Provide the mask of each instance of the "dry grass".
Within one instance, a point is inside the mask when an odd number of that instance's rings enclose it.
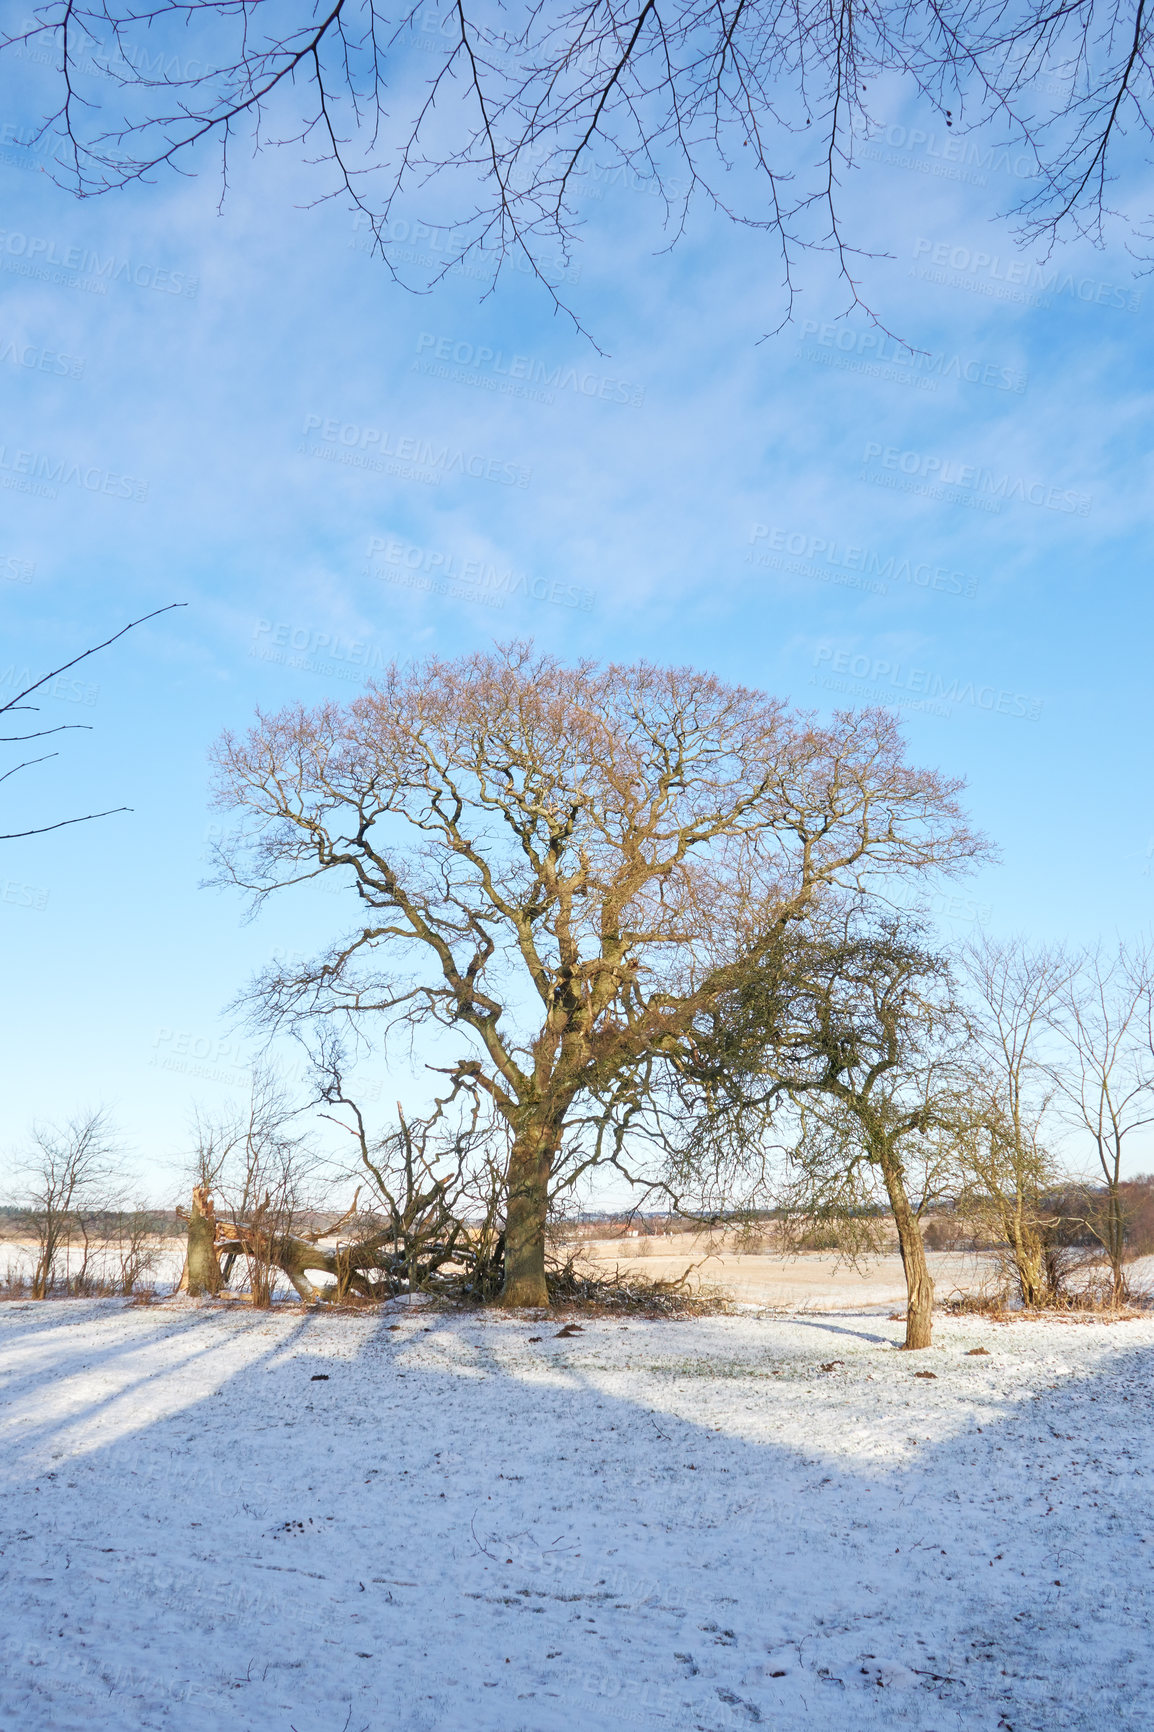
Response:
[[[127,1294],[121,1283],[86,1279],[56,1283],[37,1299],[37,1303],[83,1298],[118,1299],[126,1300],[131,1304],[143,1304],[156,1302],[161,1297],[156,1287],[135,1285]],[[30,1282],[21,1275],[0,1280],[0,1302],[29,1300],[33,1298]]]
[[[156,1285],[137,1277],[128,1280],[121,1274],[114,1275],[105,1270],[98,1274],[82,1270],[73,1274],[65,1273],[56,1278],[42,1297],[46,1300],[86,1298],[124,1298],[134,1300],[157,1297]],[[0,1283],[0,1300],[21,1301],[33,1298],[32,1281],[29,1269],[9,1262]]]

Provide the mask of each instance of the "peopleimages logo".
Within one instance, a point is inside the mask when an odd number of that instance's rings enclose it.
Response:
[[[496,247],[470,246],[468,236],[455,229],[435,226],[398,217],[374,224],[367,212],[356,212],[352,224],[354,237],[349,246],[371,257],[379,253],[392,263],[435,267],[447,277],[459,276],[479,281],[491,281],[497,270],[539,276],[553,287],[580,282],[582,266],[558,257],[502,252]]]
[[[198,280],[183,273],[77,246],[62,247],[49,237],[27,235],[22,231],[0,229],[0,250],[5,270],[39,275],[48,270],[60,271],[104,285],[110,282],[129,282],[136,286],[193,299],[198,293]]]
[[[910,707],[930,709],[939,714],[950,715],[949,704],[966,705],[1000,715],[1037,720],[1042,711],[1042,700],[1005,689],[947,677],[931,669],[909,666],[884,658],[875,658],[826,645],[815,651],[813,667],[869,684],[857,689],[846,682],[823,678],[821,683],[830,689],[849,691],[862,698],[874,697],[880,704],[896,701]]]
[[[861,153],[864,159],[887,162],[900,160],[883,156],[877,146],[883,142],[890,150],[907,152],[912,156],[923,155],[935,162],[978,171],[978,175],[947,175],[948,178],[964,178],[978,185],[986,185],[985,176],[990,173],[1005,173],[1019,179],[1032,179],[1038,176],[1038,164],[1030,154],[1014,151],[1008,146],[983,145],[976,137],[929,131],[921,127],[889,124],[873,137]],[[926,172],[940,172],[928,164]]]
[[[203,61],[154,47],[151,52],[143,45],[121,43],[103,52],[97,48],[73,47],[69,44],[69,67],[73,73],[108,76],[122,81],[130,69],[144,79],[170,82],[187,82],[210,75],[215,69]],[[52,45],[25,40],[15,45],[15,54],[33,64],[59,71],[59,50]],[[61,141],[47,134],[48,143],[54,146]],[[33,21],[26,21],[25,29],[35,28]],[[11,126],[4,128],[4,134],[14,132]]]
[[[8,879],[0,880],[0,901],[12,905],[43,911],[47,906],[49,891],[45,888],[21,883]]]
[[[149,482],[105,470],[98,466],[84,466],[68,460],[0,444],[0,486],[50,500],[56,498],[58,486],[75,485],[86,491],[140,503],[147,499]]]
[[[476,375],[483,375],[486,388],[514,394],[539,396],[544,402],[553,403],[553,392],[569,389],[581,397],[636,407],[644,402],[644,388],[616,378],[606,377],[572,365],[558,364],[554,366],[528,355],[507,354],[499,348],[421,332],[417,342],[418,356],[425,357],[413,363],[414,369],[471,384],[483,383]],[[439,367],[433,363],[448,363]]]
[[[79,379],[83,376],[86,364],[83,359],[39,346],[18,341],[0,339],[0,362],[6,362],[30,371],[46,373],[52,376]]]
[[[37,172],[51,165],[64,166],[64,160],[59,154],[60,139],[52,132],[31,128],[22,129],[10,122],[0,126],[0,159],[7,165]]]
[[[964,923],[988,924],[993,916],[993,904],[977,901],[973,896],[956,893],[936,892],[930,899],[928,911],[934,916]]]
[[[40,695],[60,701],[80,703],[92,708],[98,702],[100,687],[82,680],[59,674],[48,684],[39,688]],[[36,677],[30,667],[19,668],[13,663],[0,668],[0,687],[5,687],[18,691],[26,691]]]
[[[953,380],[1024,395],[1027,385],[1025,370],[1001,363],[955,354],[914,350],[875,329],[857,330],[827,322],[807,319],[801,323],[801,338],[812,338],[823,348],[837,353],[828,357],[816,354],[804,356],[834,365],[845,365],[874,377],[881,368],[889,369],[924,389],[934,390],[939,380]]]
[[[337,633],[262,619],[254,629],[251,655],[266,661],[274,661],[293,668],[325,673],[361,681],[366,673],[387,668],[390,659],[383,649],[366,641],[345,638]]]
[[[395,435],[383,429],[310,414],[305,419],[303,432],[319,434],[320,445],[302,448],[302,453],[368,470],[402,475],[439,484],[444,477],[455,473],[511,487],[528,488],[533,470],[520,465],[457,448],[437,440],[410,435]]]
[[[1074,490],[994,471],[979,465],[958,463],[949,458],[891,447],[869,440],[863,454],[863,463],[880,462],[881,468],[894,474],[894,485],[901,490],[921,493],[928,497],[954,497],[992,511],[999,511],[1003,502],[1009,500],[1079,516],[1089,515],[1093,497]],[[863,478],[890,485],[887,477],[867,477]]]
[[[916,239],[912,256],[918,262],[911,273],[925,280],[965,287],[995,298],[1008,299],[1039,307],[1047,306],[1055,295],[1066,295],[1086,305],[1096,305],[1137,313],[1142,303],[1142,291],[1025,259],[1004,259],[1001,255],[945,241],[939,242],[923,237]]]
[[[451,594],[502,606],[507,598],[518,597],[589,611],[593,605],[593,592],[575,584],[535,577],[509,568],[503,569],[477,559],[462,559],[455,554],[383,537],[372,537],[368,545],[368,559],[381,558],[388,566],[429,579],[437,586],[453,586]],[[395,582],[395,575],[378,567],[367,572]]]
[[[244,1077],[248,1059],[240,1044],[205,1035],[163,1027],[158,1031],[153,1044],[156,1049],[149,1061],[151,1067],[199,1077],[203,1079],[235,1084]]]
[[[746,554],[746,564],[760,564],[836,582],[840,580],[814,569],[816,562],[865,581],[848,583],[849,587],[869,588],[873,593],[888,594],[888,585],[905,583],[915,587],[971,598],[977,593],[977,580],[944,566],[879,553],[861,545],[842,543],[835,539],[755,523],[748,538],[757,550]]]

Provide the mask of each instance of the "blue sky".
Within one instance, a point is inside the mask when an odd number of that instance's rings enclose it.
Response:
[[[44,723],[83,722],[53,761],[9,785],[5,827],[125,803],[132,813],[4,846],[0,869],[5,1144],[18,1144],[33,1119],[104,1102],[126,1132],[141,1179],[162,1191],[194,1104],[235,1099],[251,1047],[226,1008],[272,951],[308,950],[344,926],[338,898],[287,899],[250,925],[237,897],[202,887],[218,816],[206,807],[206,753],[222,727],[243,727],[255,707],[350,695],[373,664],[525,634],[562,654],[696,663],[818,709],[879,700],[900,705],[914,757],[967,779],[969,811],[1000,848],[1000,860],[939,902],[943,934],[958,939],[979,919],[995,931],[1080,940],[1147,929],[1154,896],[1154,836],[1149,773],[1151,313],[1154,295],[1119,226],[1102,251],[1080,242],[1042,259],[1018,249],[1003,211],[1024,186],[1020,162],[977,138],[960,143],[895,91],[880,132],[844,188],[866,300],[919,360],[845,304],[826,259],[805,264],[793,322],[781,331],[780,268],[770,242],[701,210],[671,253],[650,191],[606,177],[593,183],[564,291],[596,348],[522,271],[407,294],[365,250],[365,231],[338,201],[307,209],[316,181],[290,148],[241,163],[222,211],[211,157],[199,175],[80,204],[52,185],[38,155],[14,143],[36,107],[29,84],[0,143],[0,679],[43,670],[155,606],[189,603],[88,662],[42,706]],[[399,226],[394,256],[438,257],[439,236]],[[38,459],[74,478],[41,497],[19,485]],[[363,1073],[387,1092],[395,1084],[380,1061]]]

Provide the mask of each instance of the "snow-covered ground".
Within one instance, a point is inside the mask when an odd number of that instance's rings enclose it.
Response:
[[[877,1315],[746,1315],[664,1322],[580,1319],[582,1332],[558,1339],[560,1323],[395,1307],[373,1316],[181,1302],[146,1307],[96,1300],[0,1305],[0,1368],[4,1377],[2,1550],[3,1732],[170,1727],[193,1732],[618,1732],[618,1728],[727,1729],[759,1723],[779,1731],[1033,1732],[1154,1726],[1152,1318],[1106,1324],[939,1319],[932,1351],[896,1352],[902,1326]]]

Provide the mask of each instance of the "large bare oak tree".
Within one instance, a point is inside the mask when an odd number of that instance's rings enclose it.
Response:
[[[220,801],[247,820],[226,855],[226,875],[260,897],[327,873],[343,874],[361,906],[359,926],[309,966],[271,970],[255,989],[262,1017],[278,1028],[379,1017],[386,1028],[435,1024],[461,1036],[460,1054],[444,1065],[449,1087],[485,1096],[507,1128],[505,1304],[545,1305],[545,1232],[551,1180],[563,1140],[600,1111],[624,1075],[634,1091],[656,1062],[675,1061],[700,1016],[745,966],[836,888],[864,894],[884,881],[962,867],[982,849],[958,808],[956,783],[908,764],[895,720],[883,711],[840,714],[827,726],[771,697],[689,669],[562,663],[521,643],[455,660],[394,667],[354,702],[261,716],[246,738],[225,737],[217,750]]]

